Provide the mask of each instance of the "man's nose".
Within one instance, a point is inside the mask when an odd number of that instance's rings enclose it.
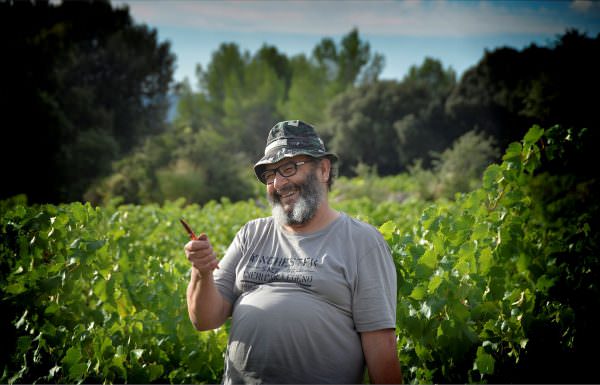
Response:
[[[273,185],[276,190],[279,190],[288,183],[289,183],[288,177],[285,177],[280,174],[277,171],[274,176]]]

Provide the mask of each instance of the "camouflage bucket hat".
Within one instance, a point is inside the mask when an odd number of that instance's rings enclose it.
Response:
[[[254,170],[257,177],[260,181],[260,176],[267,165],[276,163],[285,158],[290,158],[299,155],[306,155],[318,158],[325,157],[329,157],[334,163],[338,159],[336,154],[327,151],[322,140],[317,134],[313,126],[298,120],[281,121],[271,128],[268,137],[264,155],[254,166]]]

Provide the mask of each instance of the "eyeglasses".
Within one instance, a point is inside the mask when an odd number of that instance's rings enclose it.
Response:
[[[266,170],[260,175],[260,179],[263,183],[268,185],[273,183],[277,172],[283,177],[290,177],[296,174],[299,166],[303,165],[310,162],[312,162],[315,160],[304,160],[306,161],[292,162],[286,163],[274,169]]]

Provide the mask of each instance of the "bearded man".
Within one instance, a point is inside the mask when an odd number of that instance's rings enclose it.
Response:
[[[272,216],[249,221],[240,230],[219,263],[206,235],[185,244],[185,253],[193,268],[187,292],[188,316],[197,330],[207,330],[220,327],[231,317],[231,326],[225,360],[224,383],[361,383],[366,369],[371,383],[402,383],[395,333],[396,309],[396,271],[388,246],[378,231],[372,226],[331,208],[327,199],[334,177],[333,167],[338,158],[334,153],[328,152],[313,126],[298,120],[280,122],[270,129],[264,156],[254,166],[255,175],[266,187],[267,197],[272,207]]]

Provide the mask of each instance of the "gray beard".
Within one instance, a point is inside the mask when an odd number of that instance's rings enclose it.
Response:
[[[293,203],[291,208],[286,211],[280,201],[279,197],[275,194],[267,197],[272,207],[272,214],[275,221],[281,225],[303,225],[309,222],[315,215],[320,204],[323,193],[322,189],[318,182],[316,175],[313,171],[307,177],[304,183],[299,185],[291,186],[299,189],[299,196],[297,201]]]

